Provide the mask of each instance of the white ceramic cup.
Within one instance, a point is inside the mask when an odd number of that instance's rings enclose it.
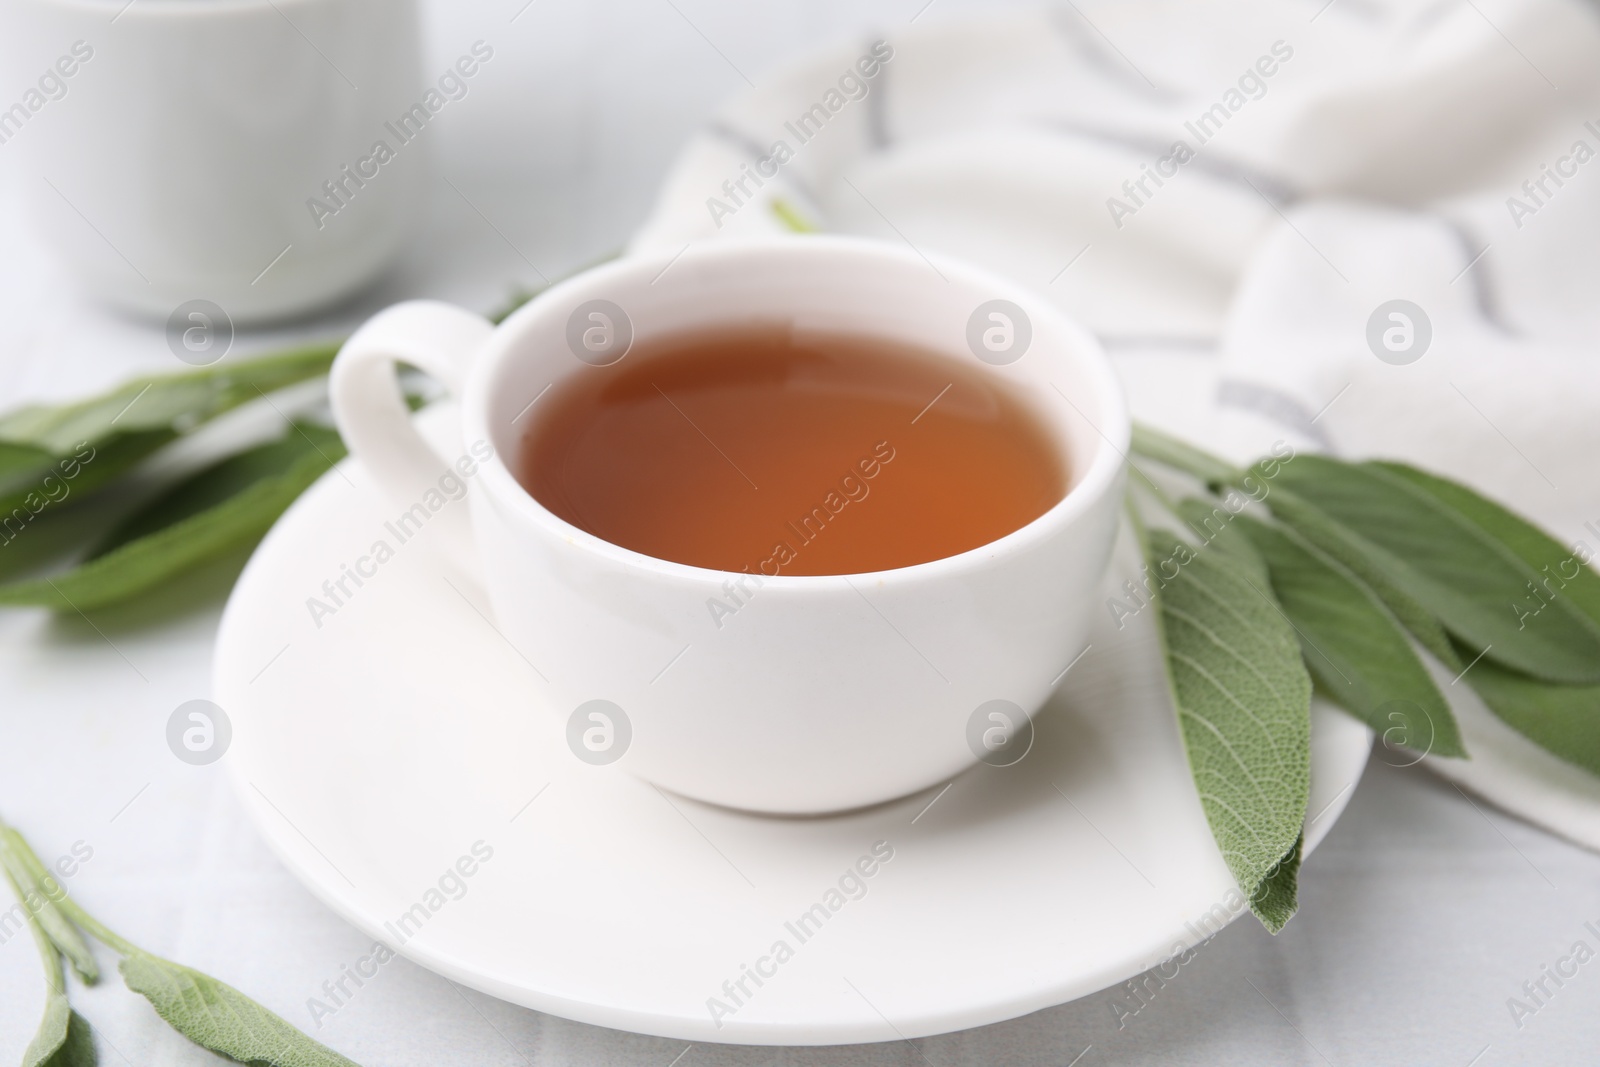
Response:
[[[340,431],[400,511],[414,506],[452,469],[471,472],[470,509],[443,509],[433,517],[459,567],[480,572],[498,630],[547,680],[530,682],[529,702],[568,717],[568,742],[585,762],[609,761],[667,789],[714,803],[768,812],[817,814],[888,800],[945,780],[977,761],[998,723],[1020,732],[1083,645],[1119,520],[1130,423],[1115,374],[1092,337],[1026,290],[969,267],[856,238],[810,237],[708,246],[630,258],[562,282],[494,328],[478,316],[436,301],[400,304],[378,315],[347,341],[332,370],[332,400]],[[1043,516],[997,541],[949,558],[891,570],[844,576],[782,576],[745,588],[736,617],[719,620],[706,606],[741,575],[656,559],[601,540],[555,516],[524,490],[514,473],[524,432],[540,418],[542,391],[575,375],[602,375],[641,338],[741,320],[791,320],[799,326],[896,338],[965,359],[1016,385],[1065,456],[1072,489]],[[494,454],[480,465],[435,453],[413,430],[395,379],[396,360],[423,368],[460,399],[464,457]],[[1009,706],[1021,723],[993,716]]]
[[[420,217],[432,112],[412,116],[415,137],[391,129],[435,86],[422,70],[416,0],[12,0],[0,9],[0,45],[10,77],[0,92],[0,155],[22,161],[24,199],[34,226],[92,295],[141,315],[166,319],[185,303],[204,300],[238,323],[305,313],[350,295],[391,264]],[[380,140],[393,152],[380,167],[369,161]]]

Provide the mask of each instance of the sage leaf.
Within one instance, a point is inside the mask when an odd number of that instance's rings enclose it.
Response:
[[[1466,486],[1404,464],[1378,461],[1373,465],[1407,481],[1422,491],[1427,492],[1509,550],[1538,574],[1540,586],[1537,593],[1530,590],[1523,602],[1527,608],[1537,611],[1540,599],[1563,598],[1595,624],[1600,626],[1600,577],[1574,549],[1564,546],[1539,528]]]
[[[1289,528],[1278,527],[1241,515],[1236,524],[1266,557],[1274,593],[1295,628],[1307,667],[1326,696],[1382,735],[1417,750],[1452,758],[1466,755],[1450,706],[1409,642],[1405,632],[1379,599],[1352,573]]]
[[[0,826],[0,859],[22,906],[28,911],[53,950],[66,957],[85,984],[93,985],[99,979],[99,967],[81,933],[56,904],[65,891],[42,867],[37,869],[29,862],[36,859],[22,837],[10,827]]]
[[[46,980],[45,1010],[34,1036],[24,1052],[23,1067],[94,1067],[95,1052],[88,1024],[73,1012],[65,993],[65,981],[57,945],[41,922],[40,896],[30,888],[37,880],[34,875],[37,858],[16,832],[0,820],[0,873],[19,901],[12,911],[20,910],[38,951]]]
[[[179,436],[233,408],[284,387],[326,374],[339,347],[338,343],[313,345],[254,359],[226,362],[185,372],[138,377],[95,397],[64,405],[30,405],[0,415],[0,514],[24,523],[38,510],[29,504],[56,498],[63,485],[70,494],[84,495],[107,484]]]
[[[1293,916],[1297,908],[1298,875],[1303,854],[1303,831],[1289,852],[1284,855],[1262,880],[1252,903],[1253,911],[1266,922],[1270,919],[1277,927],[1267,926],[1272,931],[1280,930]]]
[[[1312,543],[1357,575],[1378,597],[1424,647],[1445,664],[1459,670],[1462,665],[1448,634],[1431,612],[1395,582],[1374,562],[1375,548],[1319,508],[1275,481],[1278,473],[1295,461],[1286,457],[1270,476],[1259,471],[1258,482],[1271,485],[1266,503],[1276,518],[1293,526]],[[1215,490],[1224,486],[1240,486],[1248,473],[1229,464],[1172,436],[1136,422],[1131,441],[1135,453],[1190,474]]]
[[[1292,873],[1309,796],[1310,682],[1294,632],[1267,590],[1256,587],[1248,570],[1223,555],[1190,548],[1162,530],[1149,533],[1145,551],[1153,569],[1159,559],[1178,560],[1177,577],[1162,581],[1158,592],[1162,638],[1171,690],[1188,759],[1205,815],[1224,859],[1261,922],[1273,933],[1281,929],[1296,910]]]
[[[84,440],[94,444],[118,433],[179,428],[180,432],[252,399],[306,379],[326,374],[340,345],[335,343],[308,346],[257,358],[219,363],[190,371],[137,377],[104,394],[62,406],[26,406],[0,416],[0,441],[31,446],[55,455],[69,451]]]
[[[98,965],[82,935],[74,925],[64,916],[51,899],[36,888],[31,888],[32,892],[37,893],[36,902],[42,904],[35,913],[43,931],[56,950],[65,957],[85,984],[91,985],[98,981],[100,974]]]
[[[29,465],[16,467],[0,484],[0,512],[10,520],[9,532],[20,522],[28,522],[30,516],[70,498],[80,499],[119,476],[180,435],[175,429],[126,431],[108,434],[96,442],[81,440],[75,445],[53,453],[35,449],[37,461]]]
[[[1317,456],[1303,456],[1284,466],[1278,477],[1372,545],[1371,561],[1463,641],[1506,666],[1549,681],[1572,683],[1600,682],[1600,626],[1559,598],[1531,617],[1519,609],[1539,575],[1502,542],[1408,480],[1374,464],[1348,464]]]
[[[166,528],[222,505],[264,480],[282,476],[297,463],[316,455],[325,469],[344,457],[346,449],[336,430],[304,420],[290,423],[278,438],[230,456],[186,478],[123,520],[96,546],[90,558],[98,558]]]
[[[1559,758],[1595,774],[1600,774],[1600,686],[1573,686],[1550,684],[1505,669],[1485,659],[1466,672],[1465,679],[1495,715],[1521,734]]]
[[[1242,477],[1245,472],[1201,450],[1195,448],[1178,439],[1137,421],[1132,428],[1131,445],[1133,452],[1187,473],[1212,486],[1232,483]]]
[[[141,952],[125,956],[118,966],[129,989],[145,997],[164,1021],[195,1044],[252,1067],[357,1067],[353,1062],[297,1030],[291,1024],[227,984],[190,968]]]
[[[12,495],[19,489],[30,487],[54,462],[54,454],[44,449],[26,444],[0,441],[0,494]]]
[[[97,1061],[91,1029],[88,1023],[72,1009],[65,994],[52,989],[47,998],[45,1012],[38,1030],[23,1054],[22,1067],[95,1067]]]
[[[53,989],[47,995],[44,1014],[34,1037],[24,1051],[23,1067],[42,1067],[50,1062],[68,1039],[72,1010],[64,993]]]
[[[297,421],[278,439],[223,460],[180,483],[121,525],[91,558],[63,574],[0,585],[0,605],[49,607],[58,610],[88,610],[116,603],[178,577],[195,566],[253,545],[292,502],[346,452],[335,430]]]
[[[1448,633],[1435,616],[1419,601],[1397,583],[1377,560],[1380,550],[1311,503],[1282,486],[1276,486],[1267,503],[1275,518],[1294,529],[1313,545],[1346,568],[1373,592],[1426,650],[1446,665],[1457,670],[1464,666]]]
[[[1207,548],[1221,553],[1246,570],[1261,587],[1271,584],[1266,561],[1253,543],[1239,528],[1234,521],[1238,516],[1224,508],[1199,497],[1188,497],[1177,501],[1177,511],[1191,531]]]

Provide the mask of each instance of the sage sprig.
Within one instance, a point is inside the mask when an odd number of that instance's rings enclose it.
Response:
[[[20,833],[0,821],[0,867],[20,902],[41,955],[47,983],[46,1009],[38,1031],[24,1054],[23,1067],[93,1067],[96,1059],[90,1026],[70,1007],[61,957],[69,958],[85,984],[94,984],[99,974],[82,936],[85,932],[120,955],[119,970],[127,987],[145,998],[165,1022],[190,1041],[234,1061],[258,1067],[358,1067],[352,1061],[321,1044],[236,989],[208,975],[150,954],[106,927],[78,905],[54,879]]]
[[[55,934],[47,932],[43,917],[47,912],[55,914],[53,902],[39,894],[26,872],[17,869],[20,865],[13,862],[4,842],[0,842],[0,872],[22,905],[26,922],[40,955],[46,979],[45,1011],[35,1035],[23,1053],[23,1067],[95,1067],[96,1057],[88,1023],[72,1010],[67,995],[61,956],[69,953],[58,939],[64,927],[57,926]],[[81,967],[79,973],[91,985],[99,973],[75,929],[73,935],[89,962],[87,974]],[[40,901],[37,911],[32,905]]]
[[[64,573],[0,585],[0,605],[48,607],[59,610],[91,610],[120,602],[187,574],[193,567],[254,544],[305,489],[347,453],[337,432],[308,422],[296,421],[277,439],[222,460],[177,484],[124,521],[93,549],[87,559]]]
[[[1321,456],[1303,456],[1283,468],[1283,483],[1362,539],[1373,565],[1383,571],[1463,643],[1511,669],[1552,682],[1600,683],[1600,623],[1585,617],[1568,594],[1535,601],[1542,609],[1518,613],[1516,606],[1530,600],[1544,575],[1498,536],[1469,519],[1433,487],[1443,485],[1458,499],[1470,499],[1477,510],[1509,514],[1466,488],[1399,464],[1347,463]],[[1558,546],[1542,565],[1553,567],[1572,554]],[[1548,540],[1547,536],[1520,520],[1511,520],[1530,537]]]
[[[0,417],[0,554],[20,538],[58,550],[84,547],[58,535],[59,519],[124,484],[147,459],[225,413],[290,386],[326,377],[338,345],[323,344],[233,363],[136,379],[96,397],[58,407],[30,406]],[[217,556],[250,547],[289,503],[343,452],[336,434],[296,425],[280,445],[262,447],[188,478],[90,548],[88,559],[69,571],[0,584],[0,605],[84,610],[125,600]],[[330,458],[314,456],[294,466],[307,445],[338,453]],[[184,504],[208,493],[211,515]],[[16,562],[0,557],[0,570],[16,570]],[[227,498],[214,490],[225,482],[229,487]],[[280,459],[281,471],[267,469]],[[152,522],[160,514],[171,521]]]
[[[1212,833],[1258,917],[1275,932],[1294,910],[1292,881],[1263,877],[1263,854],[1284,845],[1289,811],[1297,829],[1304,818],[1304,752],[1297,744],[1265,745],[1275,731],[1287,738],[1309,712],[1310,688],[1287,685],[1282,647],[1265,640],[1264,610],[1280,616],[1317,691],[1394,743],[1434,756],[1466,758],[1460,731],[1426,656],[1470,686],[1492,712],[1522,735],[1562,759],[1600,775],[1600,577],[1588,566],[1588,550],[1566,548],[1542,530],[1464,485],[1394,462],[1348,462],[1324,456],[1274,455],[1246,470],[1142,425],[1134,434],[1135,456],[1192,478],[1192,491],[1175,503],[1164,490],[1150,493],[1180,535],[1147,536],[1145,575],[1160,606],[1168,672],[1191,766]],[[1238,553],[1238,533],[1258,551],[1268,583],[1250,581],[1263,573]],[[1216,601],[1211,618],[1199,617],[1195,607],[1207,596]],[[1280,853],[1283,867],[1296,863],[1299,844]],[[1252,617],[1259,640],[1248,641],[1240,627]]]
[[[1266,558],[1273,593],[1296,634],[1305,662],[1321,693],[1337,694],[1336,701],[1380,735],[1390,733],[1441,756],[1462,757],[1465,753],[1449,706],[1399,622],[1355,575],[1309,543],[1291,527],[1266,523],[1242,514],[1235,521]]]
[[[37,523],[49,527],[63,511],[94,501],[171,444],[228,411],[252,401],[272,403],[271,394],[292,385],[325,379],[342,340],[192,370],[137,378],[91,398],[59,406],[32,405],[0,416],[0,552]],[[241,559],[296,498],[348,451],[337,433],[327,426],[301,419],[290,422],[276,439],[224,457],[159,494],[97,542],[76,545],[82,557],[74,567],[0,585],[0,605],[83,611],[115,605],[192,575],[198,565],[235,555]],[[543,289],[519,290],[490,320],[499,324]],[[10,569],[0,555],[0,574]]]
[[[338,344],[318,344],[259,358],[219,364],[182,372],[139,377],[89,399],[59,406],[29,405],[0,416],[0,522],[9,519],[25,524],[56,498],[56,485],[69,483],[71,493],[83,495],[112,482],[164,446],[227,411],[298,382],[325,376],[337,351]]]

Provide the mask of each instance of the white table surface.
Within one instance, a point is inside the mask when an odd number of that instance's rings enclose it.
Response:
[[[369,947],[366,939],[322,907],[279,866],[244,819],[221,766],[190,767],[171,756],[163,735],[176,705],[208,694],[209,657],[226,573],[206,593],[180,592],[87,621],[31,611],[0,612],[0,813],[28,834],[48,862],[80,840],[95,850],[69,887],[97,916],[147,948],[225,978],[367,1067],[409,1064],[971,1064],[1427,1064],[1594,1063],[1600,1043],[1600,961],[1587,964],[1519,1027],[1506,1004],[1579,939],[1600,950],[1585,921],[1600,923],[1600,859],[1466,798],[1422,769],[1389,767],[1380,751],[1344,817],[1302,872],[1301,914],[1275,939],[1247,918],[1215,938],[1135,1015],[1119,1018],[1113,1004],[1137,1005],[1124,988],[992,1027],[917,1041],[821,1050],[696,1046],[565,1022],[464,990],[401,959],[390,966],[317,1030],[305,1002]],[[480,36],[503,52],[467,104],[440,117],[435,145],[440,168],[494,225],[438,181],[426,237],[376,293],[315,323],[239,338],[239,348],[264,347],[290,336],[338,334],[387,301],[426,294],[489,310],[514,282],[533,283],[619,246],[642,219],[675,148],[726,94],[804,49],[906,24],[926,0],[770,0],[758,7],[715,0],[538,0],[512,24],[523,0],[431,0],[428,67],[440,66]],[[146,369],[178,369],[157,327],[121,320],[85,303],[26,228],[10,163],[0,148],[0,403],[71,395]],[[103,1063],[176,1064],[215,1062],[177,1037],[114,978],[74,998],[98,1032]],[[18,936],[0,946],[0,1062],[16,1062],[38,1019],[43,989],[32,944]],[[923,19],[982,5],[936,0]],[[1121,351],[1119,361],[1160,358],[1160,353]]]

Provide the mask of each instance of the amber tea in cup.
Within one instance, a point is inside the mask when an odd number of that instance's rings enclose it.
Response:
[[[941,559],[983,546],[1025,526],[1062,500],[1070,486],[1064,449],[1011,386],[971,362],[893,339],[796,329],[787,323],[753,323],[640,339],[619,363],[586,370],[557,384],[535,404],[516,469],[518,480],[548,511],[599,538],[655,558],[711,569],[779,575],[837,575],[894,569]]]

